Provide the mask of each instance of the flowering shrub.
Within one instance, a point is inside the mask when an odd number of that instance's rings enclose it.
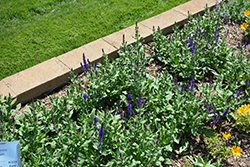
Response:
[[[248,36],[250,35],[250,25],[249,27],[250,23],[250,11],[248,10],[244,12],[244,13],[246,17],[245,24],[244,22],[241,26],[241,29],[245,29],[245,35]]]
[[[219,157],[223,159],[226,159],[230,154],[231,156],[230,147],[226,146],[226,145],[225,141],[224,143],[221,137],[219,137],[220,135],[215,133],[215,135],[214,136],[210,136],[206,137],[204,141],[206,144],[210,152],[210,154],[214,157],[212,158],[217,158]],[[223,133],[222,135],[224,136]],[[226,140],[228,139],[227,137]]]
[[[232,116],[235,120],[235,122],[233,126],[240,130],[243,133],[248,134],[250,131],[250,104],[246,104],[242,106],[238,109],[237,108],[237,112],[233,113],[231,113]]]

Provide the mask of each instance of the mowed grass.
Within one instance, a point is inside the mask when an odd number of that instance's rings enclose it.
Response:
[[[190,0],[144,0],[140,1],[136,0],[41,0],[37,1],[31,0],[4,0],[0,2],[0,51],[0,80],[6,77],[28,68],[49,59],[60,55],[102,37],[132,25],[137,21],[141,21],[168,10]]]

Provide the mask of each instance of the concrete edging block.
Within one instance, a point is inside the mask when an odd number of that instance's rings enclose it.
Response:
[[[173,8],[173,10],[175,10],[177,12],[181,13],[185,15],[191,14],[192,15],[203,14],[204,12],[205,7],[214,7],[216,4],[216,0],[193,0],[191,1],[190,1],[186,3]]]
[[[28,101],[33,97],[34,98],[42,94],[43,93],[53,89],[69,81],[70,69],[68,68],[63,64],[56,58],[53,58],[30,68],[3,79],[2,82],[4,82],[6,85],[8,87],[13,91],[16,96],[15,96],[17,99],[17,103],[24,103]]]
[[[148,27],[153,29],[154,26],[156,30],[158,27],[162,30],[163,34],[166,34],[171,32],[174,25],[179,25],[181,26],[185,24],[185,23],[188,19],[187,15],[185,15],[176,11],[171,9],[165,12],[153,17],[148,19],[141,22],[140,23]]]
[[[57,58],[70,69],[74,69],[72,70],[76,73],[78,73],[82,72],[82,70],[80,64],[81,63],[83,63],[83,54],[85,55],[86,59],[90,59],[89,60],[92,64],[96,62],[101,62],[103,61],[102,54],[102,48],[104,51],[104,53],[108,55],[110,59],[116,58],[117,56],[117,49],[113,46],[108,43],[101,38],[99,39],[94,41],[87,44],[83,46],[73,50],[69,52],[59,56]]]
[[[132,26],[126,28],[114,33],[107,36],[103,37],[104,40],[113,46],[114,46],[118,51],[123,42],[123,35],[125,38],[125,42],[128,42],[126,43],[131,44],[135,42],[136,41],[132,36],[136,35],[135,34],[135,29],[136,25],[132,25]],[[137,24],[138,29],[141,36],[142,37],[148,41],[150,36],[151,35],[153,31],[148,27],[144,25],[140,23]]]
[[[16,94],[4,83],[1,79],[0,84],[0,96],[1,94],[3,98],[3,96],[7,96],[11,95],[12,97],[16,97]]]

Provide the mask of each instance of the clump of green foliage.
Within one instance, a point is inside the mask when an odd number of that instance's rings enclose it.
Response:
[[[216,164],[214,166],[211,162],[211,160],[209,160],[209,155],[207,156],[205,160],[200,156],[198,155],[196,159],[191,158],[193,157],[187,156],[189,160],[188,162],[192,164],[192,165],[188,167],[217,167],[221,166],[221,163],[220,158],[218,159]]]
[[[188,149],[189,143],[186,136],[211,133],[209,126],[216,125],[221,117],[229,119],[232,117],[228,113],[250,96],[250,85],[245,81],[249,80],[250,66],[249,60],[243,57],[244,52],[243,48],[240,55],[233,56],[232,49],[226,49],[224,39],[218,38],[222,27],[220,14],[206,10],[204,16],[191,17],[183,32],[176,27],[170,41],[166,41],[167,37],[158,30],[153,32],[154,40],[157,45],[153,48],[156,54],[153,58],[146,55],[142,39],[137,28],[135,36],[136,42],[130,45],[123,43],[119,52],[119,58],[109,61],[107,54],[103,55],[104,63],[89,64],[84,56],[82,66],[84,77],[89,80],[88,84],[82,82],[72,72],[71,81],[71,88],[67,91],[65,96],[51,98],[52,108],[48,109],[39,101],[26,106],[27,111],[22,115],[12,115],[19,109],[20,105],[15,108],[11,105],[15,104],[10,97],[5,97],[1,100],[0,107],[1,113],[0,128],[1,132],[0,141],[19,141],[22,161],[22,166],[112,166],[162,166],[172,163],[169,159],[175,156],[176,152],[180,154]],[[153,59],[157,59],[166,66],[154,76],[150,75],[148,65]],[[204,80],[210,75],[214,80]],[[210,162],[208,160],[199,162]]]
[[[237,110],[238,112],[231,113],[232,117],[234,118],[235,122],[233,126],[240,130],[241,132],[246,134],[250,133],[250,106],[249,104],[241,107]]]
[[[221,157],[219,158],[225,159],[230,155],[232,154],[230,150],[230,147],[226,146],[226,145],[225,141],[224,143],[221,137],[220,138],[220,134],[215,133],[213,136],[209,136],[205,138],[204,142],[206,143],[207,147],[210,151],[210,153],[213,157],[215,159]]]
[[[221,16],[228,20],[232,20],[232,21],[240,23],[244,21],[244,11],[249,10],[250,8],[250,2],[245,0],[226,0],[226,1],[221,3],[216,6],[218,12],[219,11],[221,15]]]

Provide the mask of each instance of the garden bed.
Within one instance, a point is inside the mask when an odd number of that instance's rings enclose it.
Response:
[[[221,139],[228,147],[232,147],[237,142],[240,146],[242,150],[242,155],[236,158],[234,155],[230,155],[222,161],[223,165],[221,166],[247,166],[250,162],[250,146],[249,135],[244,134],[232,126],[235,123],[230,114],[236,111],[242,104],[246,104],[244,97],[247,101],[249,98],[248,89],[245,78],[249,69],[243,69],[242,73],[236,73],[244,76],[238,79],[239,83],[236,81],[233,75],[231,79],[229,74],[225,74],[228,80],[220,80],[219,75],[219,71],[211,70],[205,73],[203,79],[199,79],[200,73],[190,79],[183,74],[174,71],[175,68],[170,67],[174,64],[166,63],[164,58],[166,52],[174,52],[176,51],[166,47],[168,43],[160,45],[159,44],[160,39],[163,43],[168,39],[173,42],[176,37],[174,36],[182,33],[177,30],[171,36],[171,38],[166,38],[156,33],[161,33],[156,31],[155,32],[155,41],[143,45],[146,50],[144,56],[142,47],[139,41],[137,48],[129,47],[124,44],[120,52],[122,61],[113,61],[123,68],[130,67],[136,69],[129,71],[135,73],[136,78],[128,78],[125,82],[120,84],[120,87],[116,85],[110,85],[115,87],[114,90],[119,90],[121,86],[125,89],[121,91],[122,95],[117,97],[121,98],[122,108],[117,101],[116,92],[109,90],[109,94],[103,95],[103,97],[96,96],[94,92],[91,92],[91,86],[97,94],[107,93],[104,89],[103,93],[100,89],[105,85],[101,86],[99,82],[111,81],[108,83],[116,83],[120,79],[116,77],[113,69],[117,69],[114,64],[105,63],[111,66],[104,66],[98,65],[96,74],[87,75],[89,67],[85,61],[83,67],[84,73],[78,76],[79,81],[78,81],[72,77],[73,84],[66,86],[44,95],[34,101],[38,100],[46,106],[40,108],[41,104],[30,102],[31,110],[29,113],[34,113],[36,117],[34,118],[33,123],[37,121],[40,111],[61,112],[69,111],[69,113],[73,112],[72,119],[76,119],[76,128],[78,133],[83,133],[87,140],[88,138],[87,131],[83,132],[77,128],[79,127],[87,129],[87,127],[91,128],[91,122],[94,115],[98,115],[99,121],[100,122],[97,128],[102,129],[101,121],[105,121],[105,133],[109,134],[104,137],[104,144],[100,143],[97,150],[95,143],[92,148],[96,153],[95,155],[99,154],[99,146],[103,145],[104,151],[112,145],[119,144],[119,139],[122,140],[122,138],[118,138],[117,142],[112,140],[112,133],[109,133],[116,124],[121,130],[125,123],[128,129],[125,128],[123,137],[126,138],[126,134],[129,133],[135,135],[136,131],[133,126],[136,126],[143,125],[136,130],[141,130],[148,134],[149,128],[152,128],[151,134],[154,135],[151,145],[155,145],[159,142],[158,148],[154,149],[164,148],[160,151],[166,153],[162,150],[171,150],[172,154],[167,154],[171,163],[175,166],[179,166],[184,164],[182,158],[188,155],[194,157],[199,154],[204,160],[211,150],[208,150],[206,143],[204,143],[205,133],[199,133],[195,137],[196,129],[202,129],[198,123],[195,129],[183,129],[183,132],[173,133],[175,142],[172,143],[173,149],[165,147],[163,143],[167,140],[168,135],[163,131],[171,131],[171,128],[167,129],[169,120],[175,121],[175,117],[168,120],[169,115],[165,114],[171,110],[175,111],[177,115],[180,114],[180,118],[187,113],[191,115],[187,116],[183,116],[190,122],[183,125],[187,127],[195,121],[188,120],[191,117],[196,117],[197,113],[192,115],[192,109],[201,114],[197,118],[197,123],[201,117],[205,116],[203,121],[210,132],[218,133]],[[249,59],[250,47],[248,39],[244,37],[243,32],[239,27],[241,25],[231,22],[226,22],[227,26],[219,31],[221,32],[218,42],[222,44],[223,39],[226,35],[227,37],[225,41],[227,47],[234,47],[239,49],[239,51],[233,51],[237,56],[241,53],[243,44],[246,44],[244,50],[244,55],[245,59]],[[199,54],[204,51],[199,48],[195,48],[196,45],[190,39],[203,34],[203,28],[199,29],[191,23],[189,26],[194,28],[189,32],[191,35],[186,44],[189,45],[185,53],[189,56],[197,56],[193,53]],[[45,121],[42,125],[47,121],[52,130],[46,135],[57,137],[54,130],[58,128],[58,132],[61,136],[60,130],[63,131],[59,126],[64,126],[60,121],[57,114],[53,117],[46,115],[54,121],[48,120],[47,118],[41,117],[42,122]],[[214,121],[213,116],[209,116],[208,106],[212,103],[213,109],[217,110],[214,106],[218,107],[216,114],[221,115],[221,119],[216,123],[217,128],[213,131],[210,123]],[[144,65],[150,70],[145,71],[141,68],[143,65],[136,61],[129,65],[130,61],[126,59],[126,53],[134,54],[138,54],[137,56],[142,58],[142,60],[148,62]],[[147,80],[153,83],[147,87],[133,87],[133,82],[129,82],[134,79],[135,84],[139,80],[143,81],[146,76],[150,78]],[[227,50],[223,50],[217,43],[217,37],[216,39],[216,43],[211,44],[211,52],[203,52],[206,54],[216,54],[216,52],[212,51],[215,48],[222,52],[229,53]],[[121,152],[116,154],[121,156],[116,158],[116,163],[121,163],[129,158],[129,153]],[[56,149],[53,151],[52,145],[53,139],[47,138],[48,142],[44,146],[45,151],[57,153]],[[120,126],[115,123],[108,123],[116,120],[117,118],[114,113],[121,114],[125,114],[125,117],[121,116],[122,125]],[[100,151],[100,156],[98,156],[104,163],[110,154]],[[136,116],[129,116],[129,104],[138,105],[132,109]],[[231,134],[230,140],[223,139],[222,132],[226,132]],[[168,160],[157,154],[160,161],[163,166],[169,166],[164,162]],[[83,119],[90,123],[81,127],[81,119],[78,120],[78,117],[86,117]],[[140,142],[144,142],[142,138],[146,136],[140,136],[135,139],[132,137],[126,141],[131,143],[131,140],[140,140]],[[134,164],[145,163],[142,158],[140,162],[139,161],[137,156],[131,153],[138,161],[131,160]],[[93,108],[93,103],[97,103],[95,112],[90,112],[88,106]],[[140,119],[145,117],[148,125],[147,127],[142,123],[141,125]],[[74,163],[78,161],[78,154],[76,151],[72,151],[72,153],[76,153],[76,155],[70,157],[75,157]],[[243,87],[242,94],[238,96],[236,94],[240,87]],[[230,107],[230,112],[228,115],[224,114],[227,107]],[[91,96],[92,96],[98,99],[91,102],[88,101]],[[134,76],[128,72],[120,77],[128,76],[129,77]],[[142,89],[138,98],[136,96],[135,92],[141,89]],[[219,25],[216,29],[212,28],[210,33],[215,34]],[[25,108],[21,108],[19,112],[25,113]],[[157,82],[154,80],[159,80],[163,78],[166,79],[161,82]],[[198,58],[194,57],[197,63],[201,60]],[[147,76],[144,72],[148,72],[152,77]],[[224,67],[224,61],[218,68]],[[166,107],[160,103],[169,103]],[[93,140],[99,141],[97,138],[89,137]],[[135,147],[140,144],[138,141],[135,142]],[[218,61],[222,59],[224,54],[218,56],[218,57],[222,56]],[[71,129],[70,133],[77,135]],[[135,149],[134,153],[141,152]],[[154,162],[159,165],[159,161],[153,161]],[[99,79],[95,81],[95,77],[99,77]],[[195,85],[191,86],[195,79]],[[130,91],[130,87],[136,88]],[[60,115],[66,118],[68,115]],[[176,124],[170,124],[174,126],[179,123],[177,121]],[[169,97],[168,97],[171,92],[174,93]],[[191,100],[194,104],[190,103],[189,97]],[[185,107],[178,106],[179,103]],[[186,112],[179,113],[178,110]],[[97,133],[93,130],[93,131],[92,135]],[[161,49],[166,49],[163,53]],[[133,122],[138,121],[138,125]],[[64,139],[59,137],[59,141]],[[185,143],[189,143],[187,148]],[[117,149],[114,145],[112,149]],[[153,151],[148,153],[153,155]],[[142,152],[140,156],[145,156]],[[54,99],[51,103],[50,98]],[[151,150],[150,145],[147,149]],[[181,134],[183,135],[175,136],[177,134]],[[110,143],[105,142],[107,139]],[[151,162],[146,165],[150,166]],[[198,49],[200,53],[196,53]],[[237,86],[240,82],[241,86]],[[108,95],[110,94],[114,94],[114,96]],[[225,96],[223,100],[222,94]],[[207,103],[203,101],[207,99]],[[61,163],[63,160],[59,158]],[[170,68],[170,71],[165,70]],[[216,83],[221,81],[221,84]],[[154,94],[154,91],[159,92]],[[164,112],[159,110],[159,109],[164,110]],[[182,129],[181,124],[179,129]],[[132,64],[135,62],[136,66]],[[139,77],[141,73],[142,78]],[[231,88],[229,84],[233,85]],[[95,88],[96,85],[100,87]],[[164,101],[165,97],[168,99]],[[176,110],[172,108],[177,107]],[[65,147],[69,145],[66,143]],[[212,160],[215,162],[216,158]],[[127,163],[131,161],[128,159]],[[211,38],[215,41],[214,37]],[[228,60],[232,61],[229,57]],[[115,78],[117,79],[110,82]],[[179,150],[183,147],[182,151]],[[170,58],[168,61],[172,61]],[[118,132],[116,135],[120,135]],[[126,153],[128,156],[124,156]],[[95,160],[97,163],[99,160]],[[244,63],[241,64],[243,67]],[[163,137],[165,134],[166,138]]]

